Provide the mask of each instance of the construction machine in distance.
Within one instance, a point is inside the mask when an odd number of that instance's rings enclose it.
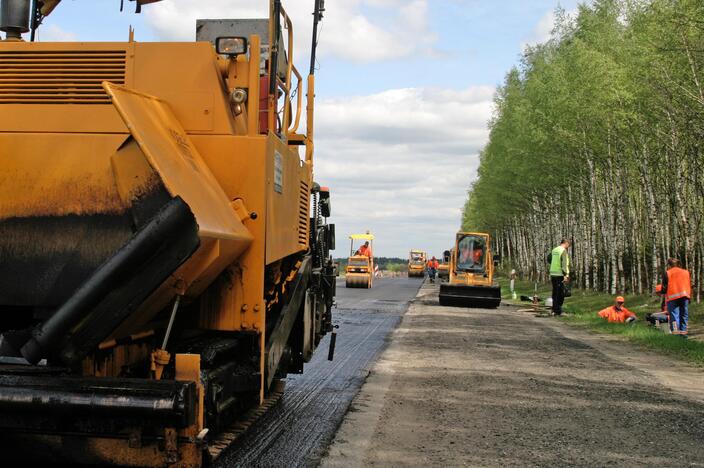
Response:
[[[408,269],[408,277],[424,277],[426,268],[426,264],[427,256],[425,251],[419,250],[411,250],[409,254]]]
[[[440,304],[444,306],[495,308],[500,305],[501,297],[500,287],[494,279],[494,259],[491,251],[489,234],[483,233],[459,232],[456,236],[455,246],[451,249],[449,272],[449,281],[440,285],[439,300]]]
[[[346,278],[346,288],[372,288],[375,269],[373,253],[373,246],[374,236],[368,232],[364,234],[354,234],[350,235],[350,254],[345,272]],[[360,244],[369,243],[369,250],[365,253],[360,251],[360,249],[355,247],[355,241],[359,241]]]
[[[331,313],[335,290],[335,268],[328,252],[334,248],[334,226],[326,222],[330,214],[330,192],[313,181],[314,76],[316,33],[323,1],[315,0],[310,71],[305,80],[294,64],[294,27],[280,0],[270,0],[267,20],[198,20],[196,42],[135,42],[131,31],[127,42],[24,42],[22,34],[34,31],[59,0],[0,0],[0,29],[7,35],[0,45],[0,442],[6,466],[49,460],[53,463],[196,467],[217,456],[236,434],[232,425],[280,393],[279,378],[301,372],[324,335],[332,330]],[[137,8],[160,0],[136,0]]]
[[[449,280],[449,276],[451,256],[451,250],[445,250],[443,254],[442,258],[437,270],[437,276],[440,281],[445,281]]]

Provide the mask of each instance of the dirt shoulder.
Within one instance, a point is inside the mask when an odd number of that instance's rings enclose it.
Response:
[[[704,370],[629,346],[624,342],[570,327],[553,319],[518,313],[508,306],[494,311],[438,307],[436,289],[424,287],[394,334],[393,341],[371,373],[337,433],[322,466],[528,466],[563,465],[594,466],[615,465],[704,466]]]

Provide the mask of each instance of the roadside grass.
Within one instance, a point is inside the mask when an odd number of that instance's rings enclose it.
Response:
[[[654,295],[625,295],[626,307],[637,315],[639,320],[632,325],[616,324],[609,323],[598,317],[597,312],[613,303],[613,296],[609,294],[573,289],[573,295],[565,300],[564,309],[566,313],[561,319],[569,324],[586,328],[596,332],[622,336],[629,341],[649,349],[659,351],[704,367],[704,308],[704,304],[690,303],[689,314],[689,328],[692,335],[688,341],[678,336],[669,334],[647,325],[645,318],[646,313],[659,311],[660,299]],[[515,288],[518,298],[522,295],[532,296],[535,286],[531,282],[517,280]],[[527,305],[528,303],[511,299],[508,278],[498,278],[502,288],[502,296],[506,302]],[[537,292],[542,301],[551,296],[551,285],[539,282]]]

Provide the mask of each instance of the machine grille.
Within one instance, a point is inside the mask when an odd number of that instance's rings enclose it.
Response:
[[[112,51],[83,50],[79,51],[0,51],[0,104],[110,104],[110,99],[100,84],[104,81],[119,84],[124,84],[126,71],[126,54],[124,50]]]
[[[309,235],[308,232],[310,221],[309,207],[310,199],[310,193],[308,184],[301,180],[299,199],[299,215],[298,234],[299,244],[303,247],[307,247],[308,239]]]

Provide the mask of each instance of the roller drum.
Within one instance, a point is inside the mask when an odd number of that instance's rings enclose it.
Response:
[[[357,275],[347,275],[346,280],[346,288],[369,288],[369,275]]]

